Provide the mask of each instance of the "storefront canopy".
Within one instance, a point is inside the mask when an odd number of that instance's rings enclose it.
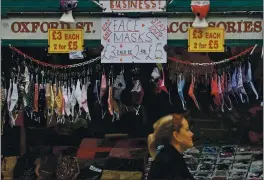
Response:
[[[2,16],[9,14],[7,13],[22,12],[60,12],[59,5],[59,0],[47,0],[43,1],[29,0],[1,0]],[[222,0],[212,0],[210,6],[210,12],[215,12],[246,11],[263,11],[263,1],[259,0],[249,0],[251,1],[243,0],[234,0],[230,1]],[[167,12],[191,12],[190,3],[191,0],[185,1],[187,0],[173,0],[172,3],[168,4],[167,8]],[[78,8],[73,11],[80,12],[100,12],[103,10],[98,7],[95,3],[90,0],[78,0]]]
[[[10,44],[14,46],[47,46],[47,29],[51,23],[57,24],[59,29],[59,18],[61,17],[62,13],[59,7],[59,0],[47,0],[43,1],[29,0],[2,0],[2,20],[1,24],[2,28],[2,45],[6,46]],[[222,0],[211,0],[210,11],[207,18],[208,22],[215,24],[213,26],[217,26],[225,27],[226,31],[225,44],[229,46],[248,46],[263,43],[263,38],[261,24],[262,20],[263,2],[260,0],[252,0],[248,1],[244,0],[234,0],[230,1]],[[187,30],[194,17],[191,11],[190,4],[191,0],[187,1],[174,0],[167,6],[168,20],[168,44],[174,46],[188,47],[187,34]],[[90,12],[99,13],[103,10],[97,6],[92,0],[78,0],[78,6],[75,10],[74,17],[76,21],[76,24],[81,23],[84,28],[84,39],[86,47],[95,47],[101,45],[100,36],[101,15],[85,14]],[[39,23],[41,28],[34,30],[31,26],[35,23]],[[139,17],[144,14],[139,13],[135,13]],[[173,12],[182,14],[174,14]],[[222,15],[218,13],[223,13]]]

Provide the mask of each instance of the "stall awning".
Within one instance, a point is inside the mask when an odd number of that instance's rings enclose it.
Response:
[[[2,17],[9,13],[22,12],[60,12],[59,5],[59,0],[47,0],[43,1],[29,0],[1,0]],[[263,11],[263,1],[259,0],[234,0],[230,1],[222,0],[212,0],[210,7],[210,12],[219,12],[242,11]],[[187,1],[174,0],[172,3],[167,6],[167,12],[191,12],[190,4],[191,0]],[[98,7],[95,3],[90,0],[78,0],[78,8],[73,11],[80,12],[100,12],[103,10]]]
[[[210,12],[218,12],[237,11],[263,11],[263,1],[259,0],[233,0],[229,1],[225,0],[211,0],[210,3]],[[167,11],[172,12],[176,11],[177,12],[191,12],[191,10],[190,6],[191,0],[188,1],[184,0],[185,1],[179,0],[174,0],[172,3],[167,6]]]

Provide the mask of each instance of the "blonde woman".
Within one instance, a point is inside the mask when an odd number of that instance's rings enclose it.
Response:
[[[172,114],[159,119],[154,125],[154,133],[149,135],[148,140],[148,145],[149,151],[151,156],[154,160],[151,166],[148,176],[148,180],[194,180],[193,176],[191,175],[183,158],[182,153],[189,148],[193,147],[193,139],[192,141],[193,133],[190,131],[188,121],[182,115],[176,114]],[[157,155],[157,147],[161,145],[164,146]]]

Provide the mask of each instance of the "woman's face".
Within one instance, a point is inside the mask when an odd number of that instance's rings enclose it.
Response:
[[[179,132],[175,132],[174,134],[174,138],[176,139],[177,144],[179,144],[179,145],[183,151],[184,150],[185,150],[189,148],[193,147],[193,142],[192,137],[193,139],[193,133],[190,131],[188,122],[185,118],[182,122],[182,127]]]

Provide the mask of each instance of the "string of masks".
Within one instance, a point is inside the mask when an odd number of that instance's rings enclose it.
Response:
[[[58,123],[74,123],[81,116],[90,121],[91,117],[89,105],[89,100],[87,94],[88,88],[92,86],[95,101],[101,106],[101,112],[102,120],[108,112],[112,117],[112,121],[119,120],[124,112],[133,111],[138,116],[141,109],[144,92],[139,78],[133,78],[132,98],[133,108],[127,106],[122,103],[121,95],[126,86],[123,69],[114,77],[113,66],[110,70],[108,76],[104,70],[103,70],[99,77],[97,77],[95,81],[91,81],[91,71],[86,70],[77,76],[68,75],[66,70],[85,66],[98,61],[100,57],[81,63],[70,65],[56,65],[44,63],[25,54],[14,47],[9,47],[21,56],[41,66],[53,68],[53,72],[39,68],[30,68],[29,64],[23,63],[16,68],[16,72],[9,81],[9,88],[2,83],[1,91],[2,105],[6,104],[6,108],[10,117],[12,126],[16,125],[16,119],[18,114],[18,110],[22,107],[30,118],[40,123],[41,116],[47,119],[47,123],[51,123],[55,118]],[[223,72],[220,74],[214,74],[211,78],[211,93],[214,97],[214,103],[220,111],[224,111],[224,106],[229,102],[228,110],[232,109],[229,99],[230,95],[241,98],[242,103],[247,101],[241,96],[246,95],[243,85],[243,81],[247,82],[254,90],[252,81],[251,68],[250,62],[246,62],[248,70],[246,75],[242,80],[242,69],[246,69],[241,64],[235,68],[234,72]],[[163,92],[170,93],[165,84],[165,75],[163,67],[160,63],[156,65],[151,74],[152,82],[155,83],[157,93]],[[179,73],[177,76],[177,82],[178,92],[181,100],[183,109],[186,110],[186,102],[184,99],[182,91],[186,80],[185,74]],[[216,63],[197,63],[183,62],[193,66],[205,66],[225,63],[235,59],[251,51],[255,47],[251,47],[238,55]],[[192,92],[195,85],[195,75],[191,76],[191,85],[188,91]],[[198,109],[201,109],[195,98],[194,93],[189,93],[193,99]],[[169,57],[172,60],[181,63],[182,61]],[[55,70],[56,68],[65,70],[60,72]],[[227,101],[223,100],[227,97]]]

